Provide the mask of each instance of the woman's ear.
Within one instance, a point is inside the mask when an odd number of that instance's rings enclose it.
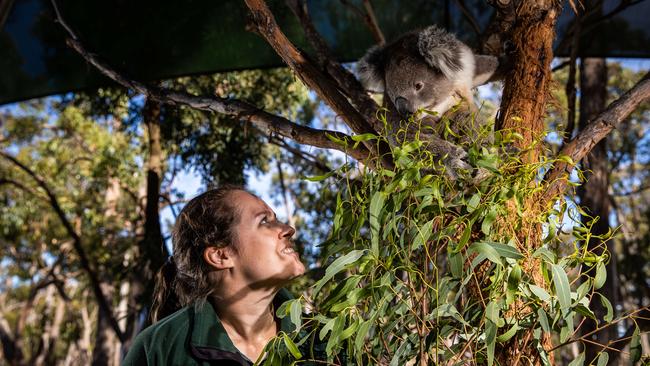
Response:
[[[208,265],[212,268],[219,270],[232,268],[234,266],[233,259],[231,251],[228,247],[211,247],[206,248],[203,253],[204,259]]]

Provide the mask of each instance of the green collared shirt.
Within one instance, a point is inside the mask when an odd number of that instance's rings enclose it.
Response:
[[[253,363],[236,348],[227,334],[213,307],[208,301],[201,305],[187,306],[146,329],[137,336],[123,362],[123,366],[166,365],[182,366],[233,365],[253,366]],[[273,301],[276,310],[284,302],[292,298],[287,290],[283,289],[278,292]],[[289,333],[295,329],[289,318],[285,316],[280,323],[281,331]]]

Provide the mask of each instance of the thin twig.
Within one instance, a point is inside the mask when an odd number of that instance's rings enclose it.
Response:
[[[318,170],[322,173],[327,173],[333,170],[325,163],[312,154],[306,152],[294,147],[290,145],[285,141],[276,137],[274,137],[269,139],[269,142],[289,152],[293,155],[308,163]]]
[[[557,349],[566,345],[579,341],[586,341],[589,336],[614,325],[625,319],[633,318],[635,314],[640,313],[638,312],[646,311],[650,310],[650,306],[646,306],[640,308],[633,311],[627,315],[614,320],[602,326],[597,327],[593,330],[587,333],[583,334],[578,338],[573,338],[561,343],[546,352],[552,352]]]
[[[478,39],[479,38],[481,37],[483,32],[482,32],[478,23],[476,19],[471,12],[465,3],[464,0],[455,0],[457,4],[464,16],[470,24],[472,27]]]
[[[377,21],[373,7],[369,0],[363,0],[363,3],[366,14],[365,21],[377,43],[380,45],[386,44],[386,41],[382,31],[381,30]]]
[[[371,4],[369,0],[363,0],[364,10],[353,4],[348,0],[340,0],[341,3],[349,9],[355,14],[365,23],[377,44],[382,45],[386,43],[384,35],[379,26],[373,9]]]
[[[626,9],[630,7],[638,4],[646,0],[631,1],[623,0],[617,6],[608,13],[594,20],[582,25],[582,32],[587,33],[594,29],[598,25],[604,21],[609,19]],[[568,41],[569,37],[573,37],[573,34],[576,30],[574,24],[565,33],[562,40],[558,44],[554,52],[555,53],[560,50],[564,49]],[[583,18],[589,18],[602,9],[603,1],[600,1],[591,7],[591,9],[583,14]]]
[[[558,71],[570,65],[570,61],[565,61],[561,63],[552,68],[552,70],[550,71],[554,72]]]

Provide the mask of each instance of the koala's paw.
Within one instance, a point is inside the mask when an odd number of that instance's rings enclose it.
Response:
[[[500,152],[502,155],[513,156],[518,155],[521,153],[521,149],[517,147],[512,143],[509,143],[504,145],[500,148]]]
[[[492,174],[489,170],[488,170],[484,168],[480,167],[478,168],[477,168],[472,177],[472,185],[476,186],[480,184],[483,181],[493,175]]]
[[[467,155],[463,150],[463,155],[461,156],[448,157],[448,158],[444,160],[445,170],[446,174],[450,180],[455,181],[462,177],[469,175],[473,170],[472,166],[465,161]]]

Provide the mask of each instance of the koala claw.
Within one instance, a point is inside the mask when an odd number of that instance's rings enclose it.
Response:
[[[488,170],[484,168],[479,167],[476,171],[472,178],[472,185],[476,186],[486,179],[492,175],[492,173]]]
[[[463,150],[464,156],[458,156],[451,158],[447,158],[444,162],[445,168],[445,172],[449,178],[453,181],[458,180],[462,176],[466,175],[466,173],[473,171],[473,167],[463,160],[467,155]]]

